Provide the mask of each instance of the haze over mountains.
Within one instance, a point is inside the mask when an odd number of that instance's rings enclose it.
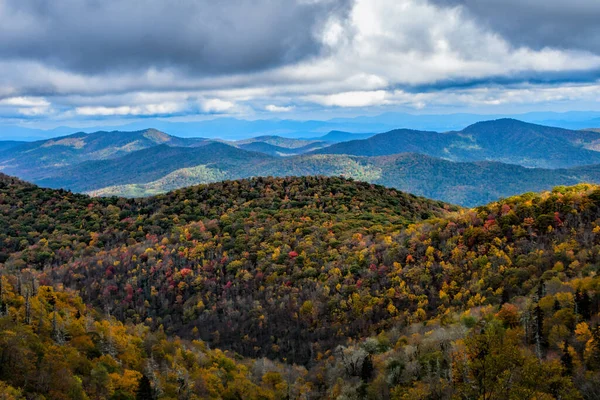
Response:
[[[364,134],[387,132],[402,127],[409,127],[413,129],[444,132],[458,130],[477,122],[502,118],[514,118],[531,123],[577,130],[600,126],[600,112],[585,112],[574,111],[565,113],[547,112],[533,112],[522,114],[488,115],[464,113],[448,114],[429,114],[417,115],[395,112],[390,112],[378,115],[370,116],[341,117],[323,120],[261,119],[247,120],[230,117],[222,117],[199,121],[178,122],[149,118],[140,121],[123,124],[101,125],[79,128],[64,126],[46,130],[6,124],[0,124],[0,140],[39,140],[68,135],[79,131],[90,133],[101,131],[140,131],[151,127],[179,137],[195,137],[218,138],[230,140],[241,140],[263,135],[272,135],[293,138],[320,138],[324,140],[340,141],[333,136],[326,138],[321,137],[332,131],[353,132],[362,136],[354,139],[365,138]]]
[[[374,183],[457,204],[472,206],[527,191],[540,191],[559,185],[569,185],[581,182],[600,182],[600,132],[589,130],[578,131],[532,124],[512,119],[501,119],[476,123],[458,131],[442,132],[399,129],[377,134],[361,134],[333,131],[316,139],[296,139],[270,135],[263,135],[234,142],[201,138],[181,138],[153,129],[130,132],[106,131],[81,133],[35,142],[0,142],[0,171],[46,186],[100,195],[114,195],[134,197],[151,195],[190,185],[257,176],[296,176],[313,175],[342,176]]]

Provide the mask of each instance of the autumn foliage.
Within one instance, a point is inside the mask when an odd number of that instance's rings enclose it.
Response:
[[[91,198],[62,191],[41,189],[8,177],[0,178],[0,269],[3,275],[0,303],[0,358],[0,388],[14,397],[40,395],[52,398],[134,398],[140,390],[151,390],[157,398],[476,398],[596,398],[600,374],[600,277],[600,188],[589,185],[557,188],[551,192],[518,196],[469,211],[377,186],[336,178],[261,178],[198,186],[147,199]]]

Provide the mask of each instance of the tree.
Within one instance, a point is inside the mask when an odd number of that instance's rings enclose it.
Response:
[[[459,398],[493,399],[497,397],[502,393],[509,393],[514,384],[514,372],[524,363],[524,358],[518,348],[518,339],[513,331],[508,334],[498,322],[492,322],[480,329],[474,328],[478,333],[471,334],[465,341],[465,353],[466,359],[462,359],[458,353],[454,355],[455,361],[453,367],[453,373]]]
[[[136,391],[136,400],[154,400],[154,393],[149,379],[146,375],[142,375],[139,381],[137,390]]]
[[[589,295],[587,291],[582,292],[579,288],[575,295],[576,310],[578,314],[582,316],[586,320],[591,317],[591,300]]]
[[[563,345],[562,353],[561,358],[561,363],[563,367],[565,376],[571,376],[573,373],[573,358],[569,351],[568,344],[566,340]]]
[[[453,375],[456,398],[465,399],[526,399],[541,398],[581,399],[570,378],[563,375],[564,370],[557,361],[543,361],[532,355],[520,347],[521,336],[519,330],[505,329],[497,322],[491,321],[478,333],[472,333],[465,341],[465,351],[454,353]]]

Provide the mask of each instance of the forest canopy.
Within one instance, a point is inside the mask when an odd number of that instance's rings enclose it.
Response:
[[[528,193],[474,209],[464,209],[378,186],[339,178],[259,178],[197,186],[146,199],[92,198],[62,190],[43,189],[7,176],[0,176],[0,360],[0,391],[8,398],[199,398],[391,398],[395,399],[462,398],[597,398],[600,378],[599,280],[597,276],[600,253],[600,188],[592,185],[562,187],[540,194]]]

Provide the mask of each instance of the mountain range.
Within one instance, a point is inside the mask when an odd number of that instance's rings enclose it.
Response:
[[[510,119],[502,119],[493,121],[480,122],[469,126],[461,131],[440,133],[401,129],[374,136],[365,140],[342,142],[314,152],[324,154],[344,154],[362,156],[378,156],[409,152],[419,153],[455,161],[495,161],[531,167],[560,168],[600,163],[600,153],[596,151],[600,145],[600,133],[591,131],[575,131],[532,124]]]
[[[481,204],[526,191],[540,191],[559,185],[572,185],[583,181],[600,183],[600,133],[592,129],[578,131],[532,124],[512,119],[477,122],[459,131],[441,132],[398,129],[378,134],[359,134],[335,131],[316,139],[298,139],[269,135],[234,141],[217,140],[202,138],[179,138],[154,129],[131,132],[109,132],[79,133],[57,138],[33,142],[0,142],[0,170],[48,187],[61,188],[98,195],[147,196],[190,185],[257,176],[291,176],[314,175],[340,176],[381,184],[428,197],[466,206]]]

